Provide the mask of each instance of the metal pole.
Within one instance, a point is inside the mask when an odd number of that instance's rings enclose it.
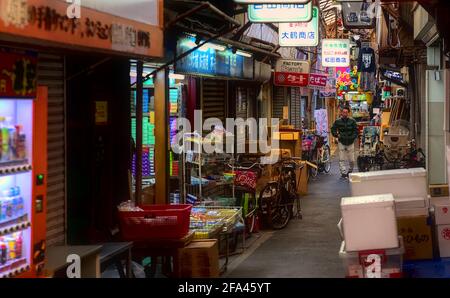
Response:
[[[142,60],[137,60],[137,70],[136,93],[136,167],[135,200],[136,204],[142,204],[142,166],[143,138],[143,64]]]

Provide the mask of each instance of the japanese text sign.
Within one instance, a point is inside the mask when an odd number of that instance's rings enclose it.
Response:
[[[253,79],[254,75],[254,62],[253,58],[241,56],[242,55],[233,54],[231,49],[220,51],[210,48],[205,48],[201,47],[185,57],[177,61],[175,68],[178,73],[219,76],[226,77]],[[177,50],[179,53],[183,53],[191,49],[195,44],[195,38],[191,37],[187,37],[178,39]]]
[[[348,67],[350,64],[350,43],[348,39],[322,39],[322,65],[326,67]]]
[[[312,0],[234,0],[234,2],[242,4],[259,4],[263,3],[276,4],[286,4],[290,3],[303,4],[308,3]]]
[[[318,8],[314,6],[311,21],[307,22],[283,23],[279,23],[279,42],[280,46],[294,47],[297,46],[317,46],[319,41],[319,31],[318,12]]]
[[[248,14],[250,22],[307,22],[311,21],[313,9],[312,2],[310,2],[306,4],[256,4],[248,6]]]
[[[307,61],[287,60],[281,59],[277,61],[275,72],[275,79],[274,84],[280,86],[306,87],[309,83],[309,79],[310,63]]]
[[[328,76],[323,74],[317,74],[311,73],[309,76],[309,87],[316,88],[325,88],[327,84]]]
[[[93,50],[97,49],[101,51],[107,50],[116,52],[129,53],[141,56],[152,57],[160,57],[164,56],[163,45],[160,41],[163,39],[163,31],[160,26],[123,17],[133,15],[129,5],[129,10],[122,9],[120,14],[109,2],[104,0],[95,2],[91,0],[87,2],[93,6],[88,8],[81,0],[80,16],[70,19],[67,12],[71,2],[55,0],[0,0],[0,33],[23,37],[27,37],[61,46],[85,47]],[[146,9],[159,8],[158,3],[146,1],[141,3]],[[156,19],[150,22],[158,23],[160,19]],[[97,9],[104,9],[105,12]]]
[[[0,98],[36,98],[37,61],[37,54],[32,52],[26,52],[0,48]]]

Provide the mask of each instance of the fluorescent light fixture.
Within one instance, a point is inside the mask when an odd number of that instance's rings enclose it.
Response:
[[[185,78],[185,76],[181,74],[177,74],[171,73],[170,75],[169,73],[169,78],[171,79],[180,80],[184,80]]]
[[[346,93],[350,94],[359,94],[359,92],[357,91],[350,91]]]
[[[200,48],[213,49],[219,51],[223,51],[227,48],[225,46],[212,43],[208,43],[204,45]]]
[[[246,57],[250,57],[249,58],[253,56],[251,55],[253,54],[239,50],[237,50],[236,53],[238,55]]]

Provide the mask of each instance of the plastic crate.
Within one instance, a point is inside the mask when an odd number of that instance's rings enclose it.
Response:
[[[339,255],[343,262],[344,269],[347,277],[350,278],[367,278],[366,269],[369,264],[367,264],[368,255],[377,255],[381,257],[381,278],[398,278],[403,276],[402,270],[403,262],[404,246],[402,237],[399,235],[399,248],[359,252],[345,252],[345,243],[343,240],[340,250]]]
[[[450,258],[443,258],[439,260],[417,261],[408,261],[404,263],[403,268],[404,273],[405,277],[410,278],[441,278],[439,279],[446,278],[450,278]]]
[[[144,211],[119,211],[121,233],[124,241],[144,241],[148,239],[178,239],[183,237],[188,234],[190,219],[191,205],[154,205],[141,207]]]

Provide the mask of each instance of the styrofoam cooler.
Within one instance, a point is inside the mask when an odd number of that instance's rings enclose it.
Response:
[[[402,277],[403,257],[405,250],[403,240],[400,235],[397,240],[397,247],[395,248],[383,250],[376,250],[356,252],[352,252],[346,251],[346,242],[343,241],[340,248],[339,255],[342,260],[346,277],[353,278],[367,278],[367,271],[371,269],[368,266],[368,256],[375,254],[380,256],[381,260],[381,278],[397,278]]]
[[[428,198],[427,171],[422,168],[415,168],[412,169],[389,170],[359,173],[352,173],[349,178],[350,182],[352,196],[359,196],[392,193],[395,198],[408,198],[419,197]]]
[[[341,202],[343,233],[345,239],[347,251],[362,251],[376,249],[386,249],[398,247],[398,233],[394,200],[392,194],[385,194],[381,195],[351,197],[343,198]]]
[[[446,258],[450,257],[450,225],[437,225],[436,230],[439,248],[439,253],[441,258]]]
[[[434,207],[435,221],[436,225],[450,225],[450,202],[448,203],[438,203],[434,205]]]

